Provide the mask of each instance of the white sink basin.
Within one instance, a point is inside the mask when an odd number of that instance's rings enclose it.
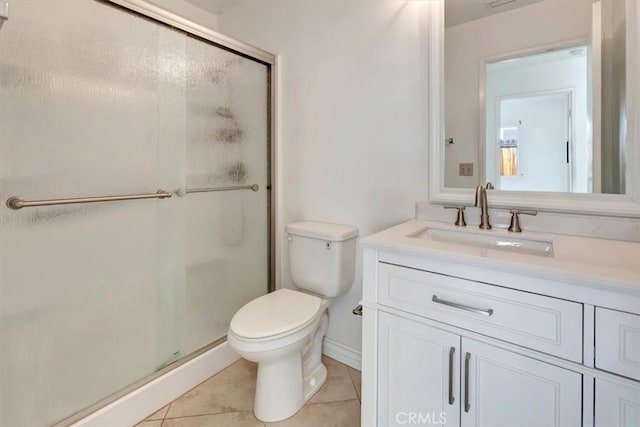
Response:
[[[513,252],[548,257],[553,255],[553,241],[536,240],[512,236],[508,236],[494,231],[473,231],[466,229],[447,229],[433,228],[429,227],[406,237],[446,243],[451,243]]]

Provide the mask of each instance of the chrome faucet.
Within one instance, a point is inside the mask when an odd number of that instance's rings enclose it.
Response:
[[[484,229],[492,229],[491,225],[489,221],[488,209],[488,205],[486,192],[486,188],[482,185],[478,185],[476,189],[474,206],[477,207],[479,206],[481,209],[480,223],[479,228]]]

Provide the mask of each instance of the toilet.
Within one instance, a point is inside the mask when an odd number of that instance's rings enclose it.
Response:
[[[272,422],[283,420],[295,414],[315,393],[326,382],[327,372],[321,361],[322,344],[329,322],[327,311],[332,299],[346,292],[354,279],[356,238],[359,230],[353,226],[307,221],[287,225],[288,251],[291,276],[296,289],[280,289],[251,301],[242,307],[232,318],[227,337],[229,345],[242,357],[258,364],[258,369],[254,409],[255,416],[261,421]]]

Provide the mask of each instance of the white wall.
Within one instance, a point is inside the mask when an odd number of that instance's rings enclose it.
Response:
[[[279,216],[280,225],[300,220],[317,220],[358,225],[362,237],[414,216],[415,201],[427,199],[427,48],[425,2],[359,0],[337,1],[262,0],[246,2],[219,16],[218,31],[281,55],[281,145],[278,170],[281,180],[282,209]],[[359,245],[356,277],[350,292],[337,300],[330,310],[329,338],[359,351],[361,339],[361,319],[352,315],[351,311],[361,298],[361,258]],[[286,240],[281,233],[278,243],[284,246],[280,267],[281,286],[292,287],[287,263]]]
[[[445,185],[449,187],[472,187],[479,183],[478,172],[478,147],[481,142],[479,116],[479,93],[480,89],[479,74],[481,61],[503,54],[565,40],[589,37],[591,22],[591,0],[549,0],[477,20],[450,27],[445,30],[445,99],[446,111],[445,122],[446,136],[456,137],[456,144],[446,146]],[[472,162],[476,165],[473,177],[458,177],[458,166],[459,162]]]

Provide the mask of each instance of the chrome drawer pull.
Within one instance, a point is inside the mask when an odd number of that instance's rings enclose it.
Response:
[[[441,304],[468,311],[483,315],[490,316],[494,313],[493,309],[481,309],[470,306],[465,305],[444,300],[438,298],[437,295],[433,295],[432,300],[435,303]]]

